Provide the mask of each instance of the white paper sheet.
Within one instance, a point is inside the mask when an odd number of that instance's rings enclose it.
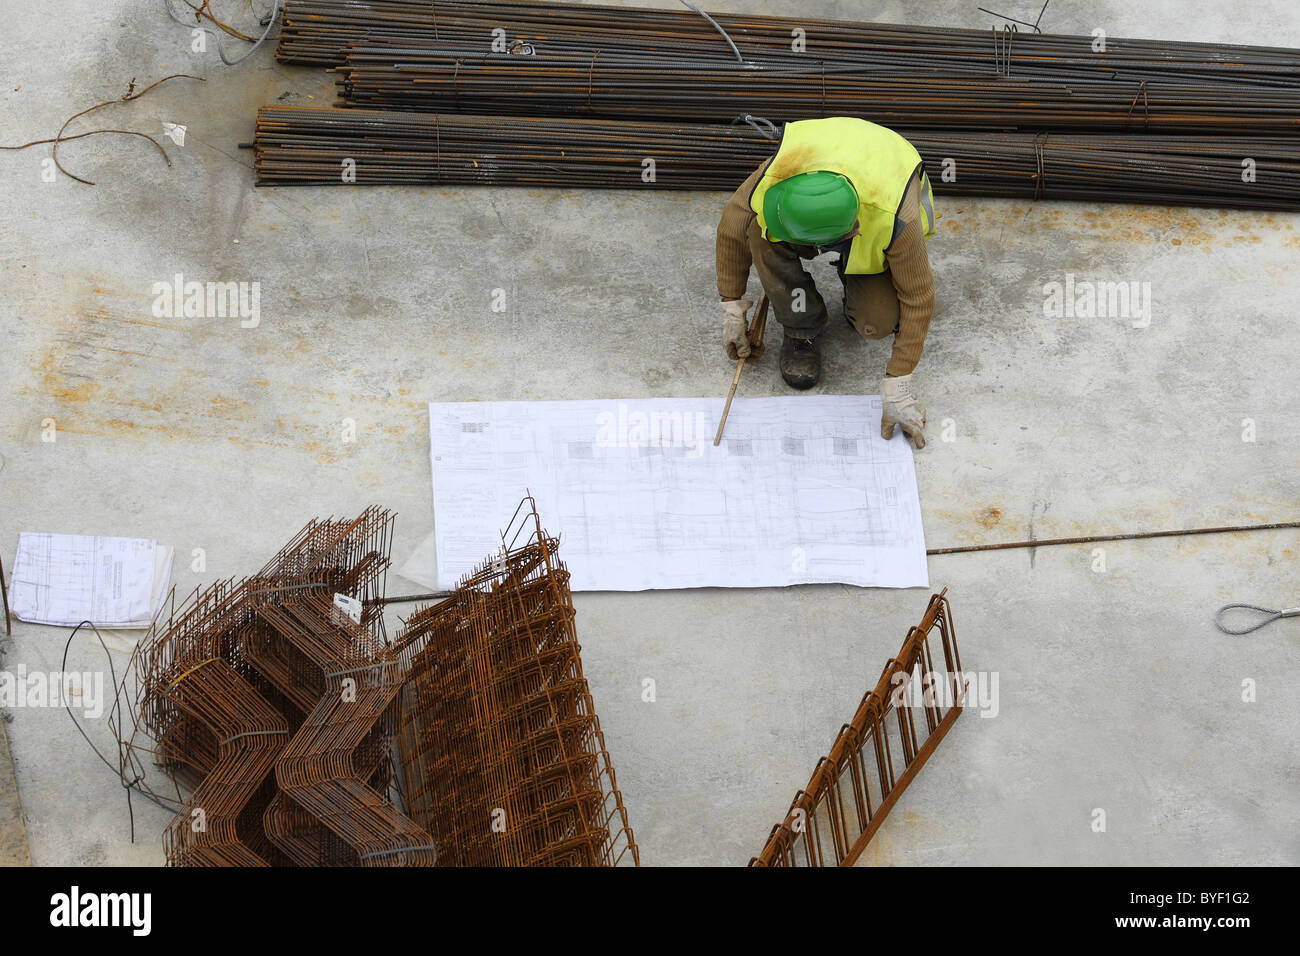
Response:
[[[721,446],[711,444],[723,402],[718,398],[430,404],[430,424],[438,588],[449,588],[500,546],[499,532],[527,490],[534,494],[545,529],[561,536],[561,552],[575,591],[705,587],[757,587],[830,582],[882,587],[929,587],[912,449],[899,430],[888,443],[880,437],[880,397],[806,395],[735,400]]]
[[[23,532],[20,537],[10,583],[10,610],[22,621],[73,627],[86,619],[103,628],[147,627],[162,604],[171,576],[174,549],[147,539]]]

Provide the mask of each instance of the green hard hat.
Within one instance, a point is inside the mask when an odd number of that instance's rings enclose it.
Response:
[[[845,176],[828,171],[815,171],[796,175],[770,186],[763,197],[763,213],[769,236],[778,241],[790,241],[801,244],[822,244],[841,239],[852,231],[858,219],[859,205],[855,189]]]

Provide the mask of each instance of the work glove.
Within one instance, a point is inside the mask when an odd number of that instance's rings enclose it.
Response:
[[[905,376],[884,378],[879,385],[882,402],[881,436],[886,440],[892,439],[896,425],[901,427],[917,449],[925,448],[925,440],[923,431],[926,421],[924,406],[918,402],[911,388],[911,374]]]
[[[724,343],[728,356],[734,360],[749,357],[751,349],[748,341],[746,315],[753,304],[752,300],[742,299],[743,300],[725,301],[721,302],[724,315]]]

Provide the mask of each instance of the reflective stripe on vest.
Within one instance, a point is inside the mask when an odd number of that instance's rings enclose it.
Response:
[[[786,123],[777,153],[750,196],[750,208],[756,213],[765,238],[769,238],[762,204],[766,192],[772,185],[797,175],[815,171],[831,171],[845,176],[853,186],[859,198],[859,235],[853,239],[844,271],[850,274],[875,274],[886,270],[885,255],[894,238],[897,214],[912,176],[920,169],[920,203],[925,239],[934,235],[933,201],[929,178],[925,175],[920,154],[903,136],[882,126],[853,117],[836,117]]]

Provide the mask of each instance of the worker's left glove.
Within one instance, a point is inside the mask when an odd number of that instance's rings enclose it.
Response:
[[[920,449],[925,447],[924,427],[926,423],[925,408],[916,398],[911,387],[911,374],[905,376],[884,378],[879,385],[882,403],[881,436],[886,440],[892,439],[896,425],[901,427],[905,434],[912,439],[915,448]]]

